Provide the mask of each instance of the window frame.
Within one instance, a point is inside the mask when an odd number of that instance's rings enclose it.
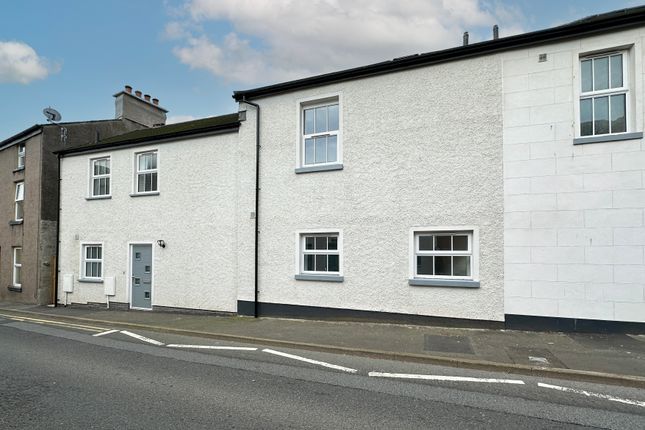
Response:
[[[24,142],[17,145],[18,151],[17,170],[21,170],[25,168],[26,154],[26,146]]]
[[[107,198],[112,196],[111,192],[112,190],[111,171],[112,173],[111,162],[111,156],[109,155],[103,156],[90,159],[90,167],[89,196],[92,198]],[[107,184],[108,194],[94,194],[94,181],[103,178],[107,179]],[[110,173],[106,174],[95,174],[94,171],[95,162],[104,160],[108,160],[108,168]]]
[[[22,246],[18,247],[13,247],[12,258],[12,286],[15,288],[22,288]],[[19,249],[21,254],[20,262],[16,264],[16,254]],[[20,279],[17,280],[20,282],[16,282],[16,275],[18,274]]]
[[[159,179],[160,181],[159,169],[160,171],[160,157],[158,148],[143,151],[135,152],[134,155],[134,166],[133,189],[132,196],[149,195],[155,195],[159,194],[160,186]],[[139,175],[144,174],[148,174],[151,173],[156,173],[156,189],[149,191],[139,191],[138,186],[138,181]],[[139,170],[139,159],[142,155],[151,154],[153,153],[156,155],[156,168],[147,170]]]
[[[343,107],[342,94],[338,92],[336,93],[314,96],[298,100],[296,105],[297,110],[296,169],[311,169],[308,171],[327,170],[338,170],[333,167],[342,166],[343,160]],[[338,105],[338,130],[331,132],[328,131],[319,133],[305,134],[305,110],[320,107]],[[336,161],[329,161],[322,163],[317,163],[305,164],[305,139],[314,136],[323,136],[325,135],[336,135]]]
[[[105,250],[103,242],[81,242],[80,251],[80,280],[87,281],[102,282],[104,278],[105,260],[105,256],[104,252]],[[96,262],[100,263],[100,276],[98,277],[87,276],[86,269],[86,262]],[[101,247],[101,259],[86,258],[86,249],[89,247]]]
[[[475,282],[479,282],[479,229],[474,226],[433,226],[429,227],[414,227],[410,229],[410,245],[409,270],[410,280],[433,281],[447,282],[446,286],[450,286],[450,282],[470,281]],[[470,256],[470,276],[436,275],[425,275],[417,273],[417,255],[428,256],[432,255],[435,256]],[[419,236],[428,235],[445,235],[448,234],[468,234],[469,251],[418,251],[418,240]]]
[[[630,47],[619,47],[605,50],[579,54],[577,60],[578,78],[575,86],[577,95],[576,110],[577,125],[575,131],[576,138],[581,139],[609,139],[623,135],[627,135],[633,132],[632,94],[633,90],[631,82],[631,56]],[[611,63],[610,56],[618,54],[622,54],[622,87],[599,90],[593,90],[593,59],[608,57],[608,78],[611,83]],[[611,96],[625,94],[625,131],[611,133]],[[609,133],[595,134],[595,104],[593,100],[601,97],[608,97],[609,123]],[[592,134],[582,135],[582,116],[581,101],[587,99],[592,100]],[[588,60],[592,60],[592,90],[583,92],[582,85],[582,62]]]
[[[14,221],[24,221],[24,212],[25,190],[25,181],[19,181],[15,182],[14,205]],[[21,215],[22,216],[18,217],[19,209],[20,208]],[[21,193],[18,191],[21,190]]]
[[[295,233],[296,248],[295,259],[295,271],[296,279],[305,280],[332,280],[343,281],[343,234],[341,229],[308,229],[306,230],[300,230]],[[338,271],[304,271],[305,253],[310,254],[338,255]],[[305,241],[308,236],[320,237],[323,236],[333,236],[337,238],[337,250],[305,250]]]

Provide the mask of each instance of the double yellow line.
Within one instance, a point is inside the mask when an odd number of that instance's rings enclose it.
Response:
[[[102,332],[108,330],[107,328],[64,322],[41,319],[22,316],[18,316],[9,314],[4,314],[0,313],[0,317],[2,317],[16,321],[33,323],[47,325],[51,325],[72,328],[88,331],[95,332]]]

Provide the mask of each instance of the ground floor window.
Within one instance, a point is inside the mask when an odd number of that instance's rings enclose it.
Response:
[[[338,232],[331,232],[329,233],[304,233],[300,234],[300,272],[304,274],[335,275],[340,275],[341,255]]]
[[[13,247],[13,286],[17,288],[21,288],[22,282],[21,276],[22,262],[21,264],[22,256],[22,247]]]
[[[84,244],[82,250],[83,259],[82,264],[82,277],[85,279],[102,279],[102,271],[103,259],[102,244]]]
[[[473,231],[419,231],[414,233],[414,277],[429,278],[473,279]]]

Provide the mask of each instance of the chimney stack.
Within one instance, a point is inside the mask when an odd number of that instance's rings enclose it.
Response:
[[[469,34],[468,32],[464,32],[463,37],[463,46],[467,46],[469,43]]]
[[[115,99],[115,115],[116,119],[126,119],[148,127],[153,127],[165,125],[167,110],[159,106],[159,98],[153,98],[148,94],[142,95],[142,91],[136,90],[133,95],[131,85],[126,85],[124,90],[114,95]]]
[[[493,28],[493,39],[496,40],[499,38],[499,29],[498,25],[494,25]]]

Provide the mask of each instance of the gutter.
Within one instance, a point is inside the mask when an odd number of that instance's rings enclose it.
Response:
[[[256,187],[255,198],[255,226],[254,249],[254,318],[259,317],[258,306],[258,291],[259,293],[258,283],[259,265],[258,267],[259,255],[259,197],[260,189],[259,185],[260,151],[260,106],[256,103],[248,101],[244,98],[238,102],[247,104],[256,108],[256,159],[255,182]]]

